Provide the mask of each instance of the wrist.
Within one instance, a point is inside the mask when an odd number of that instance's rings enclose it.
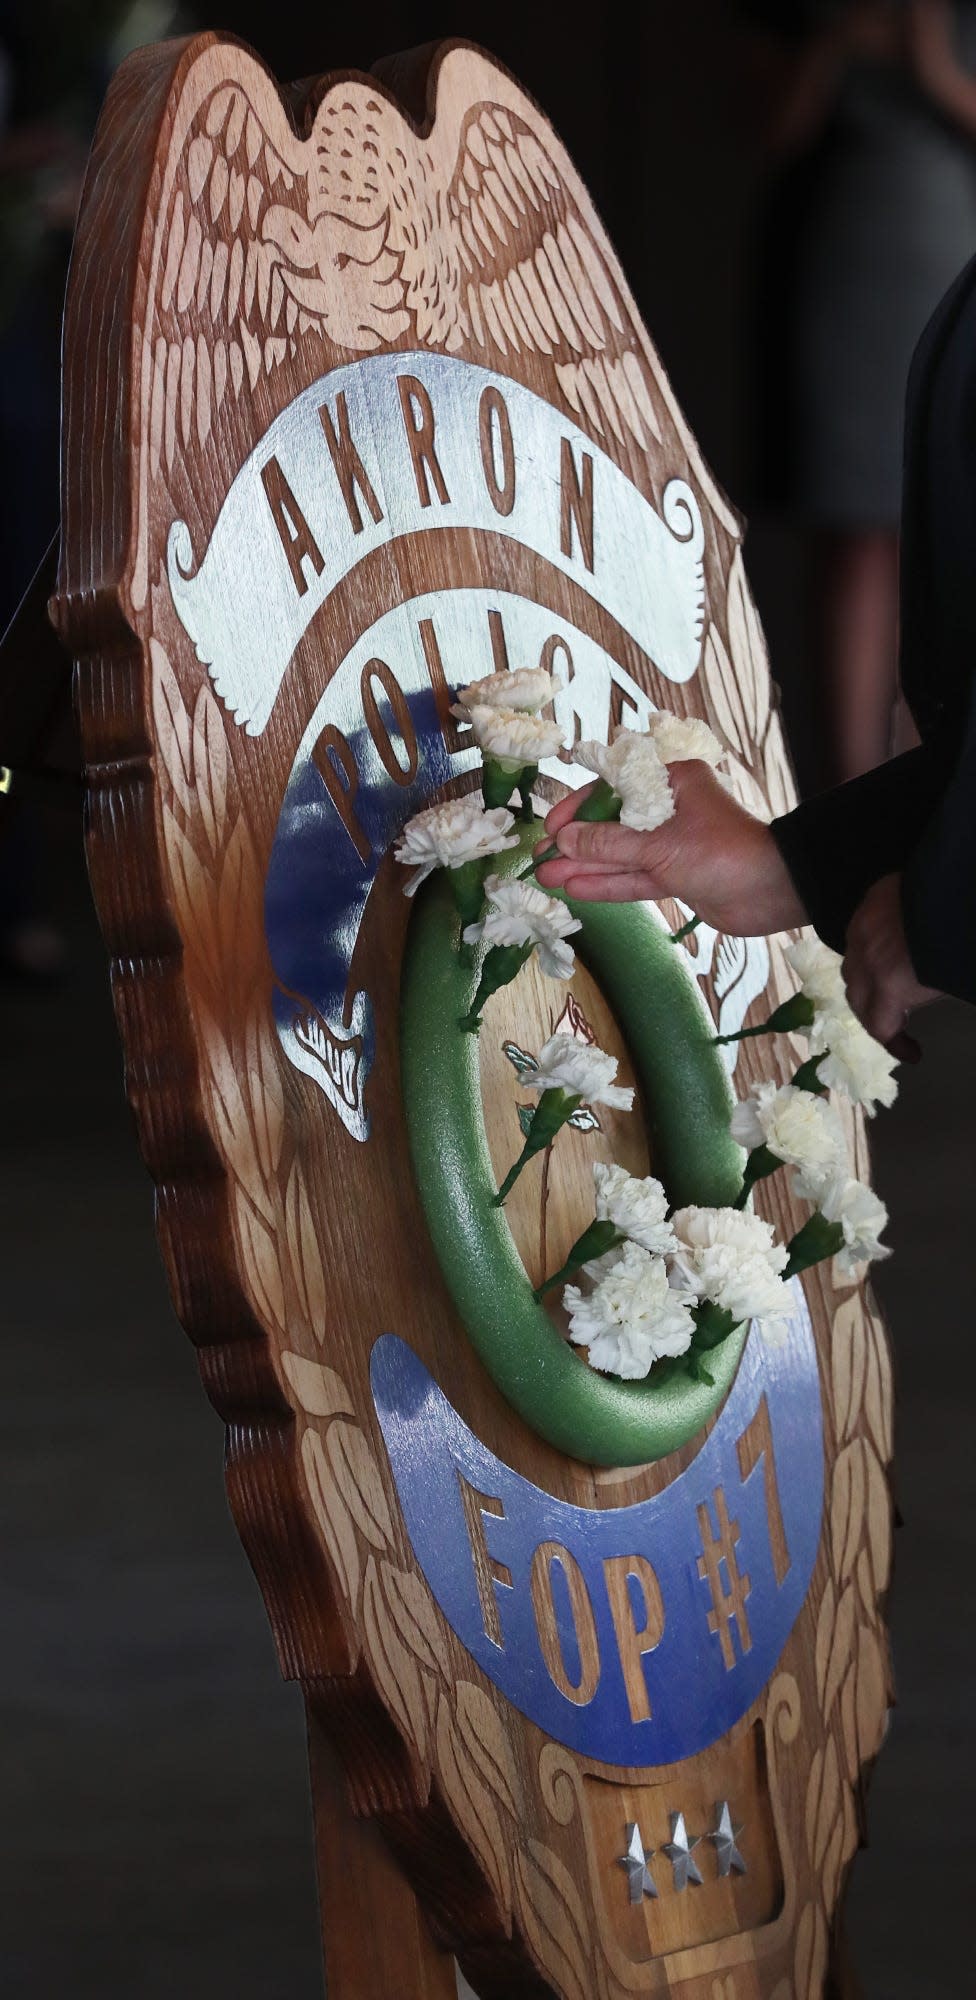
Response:
[[[804,926],[811,920],[771,827],[756,819],[752,836],[753,851],[752,878],[755,885],[755,908],[749,927],[750,934],[770,935],[777,932]]]

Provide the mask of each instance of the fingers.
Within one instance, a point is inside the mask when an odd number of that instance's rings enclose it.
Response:
[[[586,865],[593,864],[614,868],[640,866],[645,861],[649,844],[654,836],[621,825],[617,822],[582,822],[572,819],[559,830],[557,841],[560,853]]]
[[[561,886],[572,901],[597,902],[646,901],[655,899],[655,890],[652,878],[638,871],[602,872],[588,869],[585,873],[569,873]]]
[[[561,828],[571,821],[583,800],[588,797],[594,788],[593,783],[579,790],[569,792],[551,809],[546,818],[546,829],[549,840],[544,844],[549,844]]]

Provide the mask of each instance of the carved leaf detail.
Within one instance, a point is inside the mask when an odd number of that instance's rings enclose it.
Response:
[[[885,1474],[872,1448],[865,1439],[862,1446],[864,1462],[867,1547],[870,1558],[870,1577],[865,1579],[858,1565],[858,1581],[863,1595],[869,1581],[870,1593],[865,1599],[865,1609],[870,1616],[874,1613],[878,1598],[886,1589],[890,1575],[892,1548],[892,1502]]]
[[[766,648],[757,612],[751,598],[746,578],[741,548],[737,547],[730,566],[727,601],[729,649],[740,691],[746,727],[745,747],[762,743],[769,711],[769,680]]]
[[[822,1911],[816,1903],[810,1903],[805,1908],[798,1927],[795,1960],[795,1979],[797,2000],[822,2000],[827,1965],[827,1937],[826,1926]]]
[[[310,1360],[294,1351],[286,1350],[281,1355],[282,1371],[300,1406],[310,1416],[325,1417],[353,1414],[353,1403],[345,1384],[335,1370]]]
[[[519,1820],[519,1807],[517,1802],[518,1782],[512,1751],[495,1706],[482,1689],[473,1683],[461,1680],[457,1684],[457,1723],[465,1741],[489,1788],[505,1807],[514,1820]]]
[[[564,2000],[589,2000],[587,1924],[576,1888],[567,1870],[555,1855],[531,1839],[527,1849],[519,1848],[515,1855],[517,1897],[522,1924],[539,1957],[551,1972]]]
[[[324,1338],[326,1293],[324,1273],[315,1229],[300,1162],[296,1159],[289,1175],[285,1204],[287,1236],[293,1272],[306,1318],[320,1341]]]
[[[394,1540],[393,1523],[376,1460],[364,1436],[356,1425],[340,1420],[332,1425],[327,1435],[326,1450],[335,1482],[359,1531],[374,1549],[381,1552],[391,1550]]]
[[[869,1627],[862,1626],[859,1638],[857,1669],[857,1699],[856,1703],[858,1748],[861,1762],[866,1762],[876,1755],[884,1736],[887,1710],[887,1677],[884,1658],[876,1635]]]
[[[808,1785],[806,1815],[807,1843],[815,1869],[819,1875],[832,1830],[840,1808],[840,1780],[836,1746],[833,1738],[829,1737],[815,1755]]]
[[[216,858],[223,841],[227,823],[228,795],[228,750],[222,720],[208,683],[201,685],[195,706],[193,725],[193,771],[198,806],[211,851]]]
[[[153,710],[155,737],[175,796],[188,815],[192,809],[190,725],[180,690],[164,647],[153,637],[150,641]]]
[[[269,1031],[264,1005],[259,1011],[253,1012],[247,1024],[245,1036],[245,1060],[251,1118],[258,1158],[265,1181],[272,1182],[278,1165],[284,1134],[284,1095],[273,1042]]]
[[[748,758],[751,749],[746,714],[741,694],[726,648],[716,627],[712,623],[706,634],[703,651],[702,672],[712,719],[731,749],[741,757]]]
[[[258,1310],[268,1323],[283,1331],[287,1323],[287,1317],[282,1276],[274,1235],[255,1211],[242,1187],[237,1186],[235,1204],[241,1243],[242,1261]]]
[[[219,984],[219,968],[215,952],[216,897],[214,880],[202,867],[193,847],[182,831],[170,807],[164,803],[162,811],[163,829],[171,885],[177,918],[187,957],[214,990]]]
[[[242,814],[236,822],[228,841],[220,878],[218,902],[218,925],[222,965],[232,969],[243,991],[247,991],[253,983],[254,973],[260,960],[259,923],[259,898],[255,898],[255,883],[258,871],[250,833]]]
[[[890,1351],[886,1331],[881,1320],[871,1313],[865,1330],[866,1370],[864,1398],[865,1412],[870,1433],[882,1463],[889,1463],[893,1453],[892,1418],[893,1414],[893,1390]]]
[[[302,1460],[311,1503],[324,1541],[342,1586],[350,1611],[355,1614],[358,1603],[361,1573],[358,1543],[352,1520],[343,1498],[336,1487],[331,1468],[326,1458],[322,1440],[316,1431],[307,1428],[302,1439]]]
[[[834,1703],[852,1659],[856,1613],[856,1590],[851,1582],[844,1591],[839,1602],[828,1654],[822,1697],[822,1710],[824,1721],[829,1722]]]
[[[864,1461],[860,1440],[856,1440],[840,1453],[834,1467],[831,1503],[831,1534],[834,1569],[839,1582],[844,1582],[852,1574],[860,1544],[864,1517],[865,1487]]]
[[[857,1424],[864,1395],[868,1347],[865,1337],[864,1319],[859,1295],[854,1291],[836,1308],[832,1339],[832,1380],[835,1421],[838,1439],[842,1443],[850,1438]]]
[[[388,1614],[386,1597],[380,1581],[375,1558],[371,1556],[367,1562],[364,1581],[362,1615],[371,1666],[388,1707],[397,1720],[405,1737],[419,1757],[424,1757],[427,1745],[427,1711],[422,1678],[415,1656],[404,1644]]]
[[[261,1168],[249,1111],[243,1096],[232,1056],[216,1019],[206,1012],[202,1017],[203,1036],[211,1074],[211,1111],[218,1141],[236,1177],[270,1228],[275,1226],[275,1210]]]
[[[833,1583],[828,1578],[819,1609],[815,1650],[815,1667],[819,1702],[823,1710],[825,1691],[833,1638],[836,1625],[836,1595]]]
[[[427,1588],[413,1571],[401,1571],[383,1558],[381,1572],[388,1608],[403,1640],[423,1665],[449,1682],[451,1678],[451,1662],[440,1624]]]
[[[445,1795],[453,1808],[457,1823],[475,1852],[490,1882],[501,1910],[507,1915],[511,1906],[509,1867],[501,1824],[493,1798],[484,1782],[481,1772],[456,1724],[447,1695],[442,1695],[438,1706],[436,1731],[438,1770]]]

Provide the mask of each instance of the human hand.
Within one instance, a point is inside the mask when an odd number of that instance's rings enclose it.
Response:
[[[672,818],[653,832],[639,832],[613,822],[580,822],[573,818],[585,792],[571,793],[548,814],[546,847],[556,840],[559,857],[538,867],[540,886],[563,889],[576,901],[658,900],[675,896],[715,929],[735,935],[762,935],[806,923],[807,916],[769,827],[738,804],[703,761],[689,760],[668,766],[676,811]]]
[[[903,1030],[909,1012],[940,997],[939,991],[922,985],[918,980],[909,953],[902,916],[900,875],[891,873],[873,884],[856,910],[848,927],[843,968],[849,1004],[871,1034],[901,1060],[918,1061],[921,1052],[916,1041]]]

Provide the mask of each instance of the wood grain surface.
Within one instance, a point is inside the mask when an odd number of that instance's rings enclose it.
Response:
[[[229,1500],[266,1601],[283,1672],[303,1682],[316,1745],[331,1745],[348,1812],[372,1823],[367,1837],[337,1834],[338,1793],[317,1746],[313,1757],[327,1929],[343,1922],[338,1873],[349,1855],[349,1929],[332,1942],[335,1996],[451,1990],[431,1947],[456,1954],[482,2000],[818,2000],[838,1977],[837,1927],[846,1872],[864,1828],[864,1778],[882,1737],[890,1686],[883,1605],[890,1566],[891,1375],[884,1332],[864,1286],[822,1267],[805,1284],[818,1342],[826,1450],[826,1503],[813,1583],[769,1685],[728,1738],[677,1767],[623,1771],[576,1754],[524,1719],[483,1676],[427,1589],[405,1529],[369,1387],[369,1351],[378,1330],[394,1327],[412,1345],[461,1417],[504,1463],[550,1494],[590,1509],[624,1506],[661,1490],[692,1459],[604,1475],[532,1436],[503,1400],[472,1351],[434,1258],[408,1163],[396,1044],[399,968],[409,909],[391,859],[377,873],[356,943],[349,992],[368,991],[376,1024],[369,1145],[356,1142],[310,1076],[285,1058],[274,1016],[264,885],[289,773],[322,692],[356,641],[388,608],[466,588],[496,593],[501,645],[512,594],[570,621],[656,703],[707,718],[727,746],[732,785],[767,817],[794,796],[762,637],[745,580],[740,521],[705,467],[574,167],[536,105],[491,58],[464,44],[446,44],[375,76],[326,76],[286,91],[237,43],[214,34],[140,50],[122,66],[106,98],[81,206],[66,310],[62,544],[55,618],[75,660],[88,787],[88,863],[110,959],[127,1088],[156,1191],[159,1238],[179,1316],[198,1349],[203,1384],[227,1425]],[[464,361],[522,385],[580,429],[660,514],[669,482],[680,476],[701,510],[704,603],[700,669],[681,686],[662,672],[584,579],[613,524],[596,517],[578,456],[548,475],[560,501],[551,559],[505,532],[512,474],[502,437],[491,462],[492,529],[443,521],[436,445],[404,362],[404,463],[433,514],[343,573],[298,637],[264,728],[251,734],[222,699],[177,613],[166,549],[183,522],[196,560],[209,548],[222,504],[270,424],[331,370],[399,351]],[[513,1231],[534,1279],[586,1220],[589,1162],[594,1156],[646,1167],[643,1121],[564,1136],[523,1179]],[[705,1838],[702,1887],[632,1908],[620,1860],[626,1821],[643,1821],[648,1848],[659,1849],[673,1809],[701,1836],[717,1800],[734,1795],[750,1873],[719,1880]],[[536,1046],[568,996],[531,976],[489,1008],[481,1046],[487,1129],[496,1164],[514,1156],[518,1094],[501,1040]],[[337,476],[336,515],[369,533],[390,494],[370,471],[383,460],[384,436],[345,438],[331,399],[322,460]],[[716,1020],[726,1021],[750,969],[742,941],[690,939],[686,950]],[[273,470],[263,485],[299,595],[325,560]],[[357,845],[347,738],[325,742],[317,766],[342,822],[334,837]],[[425,1925],[399,1965],[389,1932],[416,1922],[385,1864],[368,1858],[377,1832],[420,1901]],[[409,767],[408,731],[382,737],[392,695],[374,683],[374,734],[394,790]],[[780,939],[751,998],[751,1019],[792,990]],[[791,1068],[792,1050],[750,1043],[741,1050],[735,1083]],[[615,1023],[585,972],[573,1000],[600,1040],[616,1051]],[[762,1185],[757,1204],[788,1235],[796,1224],[786,1180]],[[417,632],[443,725],[445,754],[457,749],[423,618]],[[549,1571],[544,1550],[532,1572],[545,1630]],[[848,1119],[857,1169],[867,1172],[862,1122]],[[229,618],[251,578],[228,575]],[[608,723],[628,712],[614,682]],[[484,437],[471,436],[472,465],[485,464]]]

